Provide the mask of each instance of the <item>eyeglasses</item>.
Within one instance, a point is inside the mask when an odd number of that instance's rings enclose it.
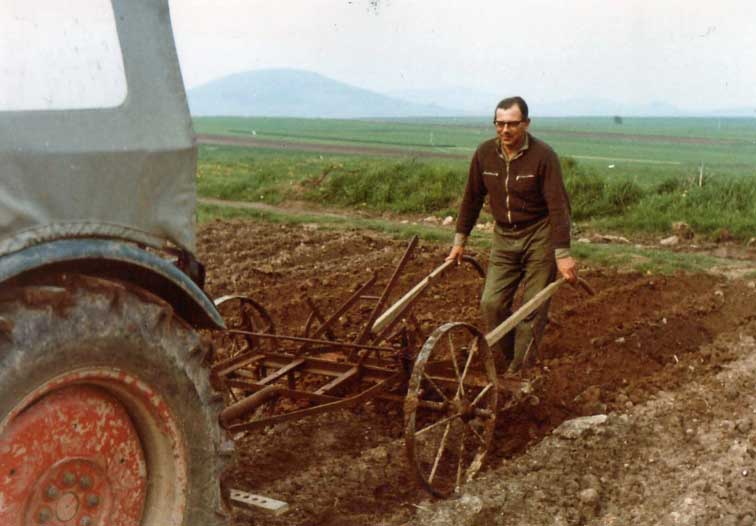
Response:
[[[526,122],[524,120],[506,121],[502,121],[494,120],[493,123],[497,128],[515,128],[517,127],[524,122]]]

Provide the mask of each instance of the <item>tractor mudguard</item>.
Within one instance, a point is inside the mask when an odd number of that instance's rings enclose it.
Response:
[[[78,273],[130,282],[158,296],[171,305],[179,316],[194,327],[216,329],[225,327],[224,321],[211,300],[192,280],[172,263],[154,254],[128,243],[108,240],[80,239],[71,239],[43,243],[0,258],[0,284],[27,277],[38,272],[58,271],[63,272],[72,271]]]

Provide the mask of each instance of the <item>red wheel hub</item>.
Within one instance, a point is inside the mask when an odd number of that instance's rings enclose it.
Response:
[[[140,439],[124,406],[104,389],[91,385],[68,385],[40,396],[17,414],[13,415],[0,436],[0,523],[4,526],[135,526],[141,524],[147,489],[147,470]]]

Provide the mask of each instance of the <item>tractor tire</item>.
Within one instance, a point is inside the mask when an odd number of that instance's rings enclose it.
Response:
[[[51,525],[122,526],[218,526],[228,524],[220,487],[223,458],[231,453],[217,422],[223,399],[212,391],[203,362],[208,348],[196,332],[175,314],[167,303],[146,291],[128,284],[80,275],[56,275],[30,285],[3,290],[0,299],[0,524],[7,526]]]

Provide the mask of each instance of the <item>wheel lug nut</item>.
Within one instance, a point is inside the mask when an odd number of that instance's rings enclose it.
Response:
[[[44,508],[41,508],[38,514],[38,519],[40,523],[47,523],[52,517],[52,513],[50,509],[46,507],[42,507]]]
[[[88,516],[84,516],[80,519],[79,524],[81,526],[92,526],[93,522],[92,518]]]
[[[53,499],[57,497],[59,493],[57,488],[53,485],[48,486],[48,487],[46,491],[46,495],[49,499]]]
[[[83,476],[82,476],[79,482],[81,488],[83,489],[87,489],[91,488],[93,483],[91,477],[85,475]]]
[[[70,486],[74,484],[76,480],[76,477],[74,473],[68,471],[63,474],[63,482],[66,486]]]
[[[97,506],[98,505],[100,501],[99,496],[94,494],[91,494],[87,496],[87,500],[86,501],[88,506],[93,508]]]

